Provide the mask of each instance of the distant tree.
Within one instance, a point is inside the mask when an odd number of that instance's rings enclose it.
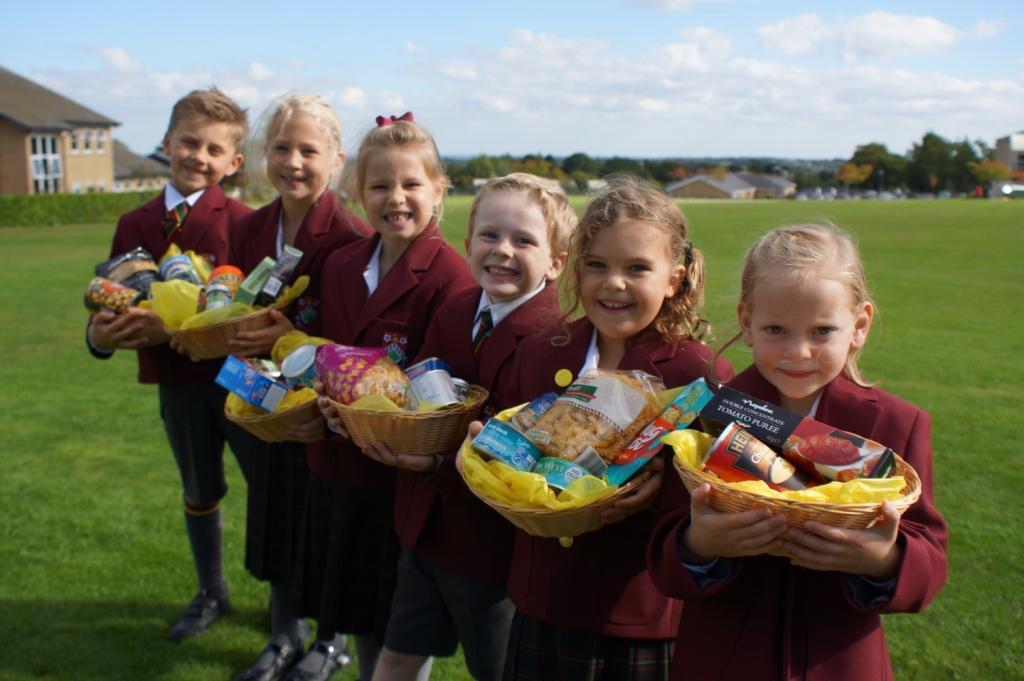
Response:
[[[464,167],[463,172],[474,178],[491,178],[497,176],[493,160],[487,155],[479,155],[468,160]]]
[[[721,180],[730,172],[731,168],[724,165],[719,165],[708,171],[708,175],[716,179]]]
[[[984,140],[979,138],[974,140],[974,144],[977,150],[979,155],[982,160],[995,160],[995,150]]]
[[[870,165],[874,169],[868,186],[878,190],[899,187],[905,182],[907,162],[904,157],[891,153],[884,144],[875,143],[858,146],[849,162],[859,165]]]
[[[563,171],[570,175],[572,175],[578,171],[590,176],[596,175],[600,167],[599,163],[586,154],[581,152],[577,152],[563,159],[561,166]]]
[[[769,172],[768,166],[762,161],[758,159],[752,159],[746,163],[746,170],[751,173],[764,174]]]
[[[627,173],[650,179],[650,175],[642,162],[634,159],[621,157],[613,157],[604,161],[599,172],[602,177],[614,173]]]
[[[992,183],[1010,179],[1012,175],[1011,170],[1004,164],[1000,162],[992,160],[983,160],[983,161],[971,163],[971,170],[976,181],[986,189]]]
[[[952,150],[951,186],[959,192],[970,192],[975,189],[977,182],[972,166],[980,160],[974,146],[966,138],[961,142],[953,145]]]
[[[927,132],[919,144],[915,143],[910,154],[910,161],[908,165],[908,184],[915,190],[936,192],[941,189],[949,188],[952,180],[953,172],[953,146],[945,139],[933,132]]]
[[[669,171],[669,178],[672,182],[683,180],[689,177],[689,172],[686,167],[680,164],[676,166]]]
[[[871,164],[859,164],[847,162],[842,164],[836,174],[836,178],[847,187],[853,186],[855,187],[863,184],[872,176],[874,169]]]

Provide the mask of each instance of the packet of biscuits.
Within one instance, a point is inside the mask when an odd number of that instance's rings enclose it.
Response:
[[[650,421],[657,417],[663,407],[658,395],[665,387],[658,378],[639,371],[624,372],[600,370],[590,370],[580,375],[537,420],[525,435],[545,457],[552,457],[578,463],[595,475],[600,476],[622,451]]]
[[[345,405],[352,405],[363,398],[374,396],[384,397],[398,407],[404,409],[408,406],[407,394],[409,380],[384,349],[376,348],[365,348],[331,344],[325,344],[316,349],[316,373],[331,398]]]

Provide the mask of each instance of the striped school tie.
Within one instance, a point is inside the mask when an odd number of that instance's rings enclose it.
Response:
[[[187,201],[182,201],[172,209],[166,212],[161,223],[165,237],[165,241],[169,242],[178,229],[182,226],[188,214],[190,207]]]
[[[473,339],[474,353],[478,353],[483,343],[489,335],[494,326],[492,316],[489,308],[484,308],[478,316],[479,327]]]

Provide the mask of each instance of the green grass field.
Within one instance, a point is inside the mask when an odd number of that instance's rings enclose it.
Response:
[[[0,345],[3,349],[0,410],[0,680],[227,679],[246,667],[265,642],[267,590],[242,569],[244,493],[236,465],[230,465],[232,490],[225,501],[226,565],[236,612],[211,631],[178,645],[165,640],[166,630],[196,589],[181,514],[179,480],[157,414],[155,387],[135,383],[135,357],[124,351],[108,362],[94,361],[85,350],[82,292],[96,262],[105,257],[114,225],[93,224],[48,228],[0,228],[0,273],[6,302],[0,315]],[[1024,398],[1024,313],[1021,262],[1024,251],[1024,202],[939,201],[814,203],[684,203],[696,243],[708,256],[707,312],[720,341],[733,333],[738,271],[743,251],[759,233],[796,220],[829,219],[858,235],[880,313],[862,363],[867,375],[887,389],[928,409],[934,415],[935,497],[951,528],[949,584],[923,615],[886,617],[889,644],[898,679],[1024,679],[1022,516],[1021,402]],[[466,198],[453,198],[445,211],[448,237],[461,244],[468,207]],[[458,658],[436,663],[434,679],[469,679]],[[738,367],[750,362],[744,349],[729,354]]]

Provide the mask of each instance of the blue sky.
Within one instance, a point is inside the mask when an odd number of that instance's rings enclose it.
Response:
[[[341,116],[350,150],[378,113],[401,113],[409,109],[433,132],[444,155],[542,152],[560,155],[583,151],[592,155],[848,157],[858,144],[877,141],[902,154],[929,129],[951,139],[980,138],[988,141],[1024,128],[1024,3],[1000,1],[980,3],[893,2],[876,4],[734,0],[653,0],[439,3],[392,0],[386,3],[165,3],[107,2],[102,8],[79,2],[24,3],[4,9],[0,63],[123,123],[113,134],[138,152],[159,144],[172,102],[188,90],[214,83],[246,105],[255,118],[276,94],[302,89],[328,97]]]

